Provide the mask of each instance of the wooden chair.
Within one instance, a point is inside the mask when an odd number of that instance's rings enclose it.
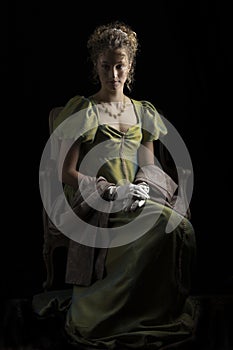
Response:
[[[49,222],[49,218],[47,213],[45,209],[43,208],[42,216],[43,218],[44,239],[43,246],[43,258],[45,263],[46,271],[46,279],[43,283],[43,289],[46,290],[53,289],[54,285],[54,253],[57,248],[61,247],[67,249],[69,244],[69,238],[64,235],[60,231],[50,227]],[[186,195],[186,190],[188,179],[190,175],[190,169],[176,168],[174,164],[171,156],[162,142],[158,142],[159,146],[158,157],[161,165],[164,171],[170,175],[177,184],[178,177],[180,180],[179,186],[180,188],[181,194],[185,202],[186,208],[188,208],[187,215],[186,215],[190,220],[191,216]],[[64,107],[55,107],[50,111],[49,116],[49,131],[51,136],[53,130],[53,125],[54,121],[62,109]],[[51,167],[49,164],[46,168],[46,173],[42,176],[53,176],[51,175],[55,170],[54,162],[53,164],[51,160]],[[48,190],[49,186],[48,187],[44,186],[47,188],[42,189],[44,197],[48,202],[50,199],[50,194]]]
[[[42,210],[43,228],[44,232],[43,253],[43,257],[46,269],[46,279],[43,283],[43,289],[46,290],[52,289],[54,286],[54,255],[55,249],[60,248],[58,247],[67,249],[69,244],[69,238],[62,233],[58,230],[56,230],[49,225],[49,218],[44,206]],[[55,119],[61,111],[63,107],[55,107],[50,111],[49,116],[49,132],[51,136],[53,129],[53,123]],[[46,171],[43,175],[45,178],[45,185],[46,183],[46,175],[51,177],[53,173],[56,169],[52,160],[48,160],[52,163],[46,165]],[[49,186],[45,186],[43,194],[46,201],[51,201],[51,196],[49,192]]]

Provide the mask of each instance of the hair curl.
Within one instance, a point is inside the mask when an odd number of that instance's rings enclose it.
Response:
[[[118,48],[122,48],[126,50],[131,67],[127,78],[126,85],[130,92],[131,91],[131,87],[134,81],[134,77],[136,61],[136,56],[139,46],[136,33],[132,30],[130,26],[122,22],[118,21],[115,21],[108,24],[98,26],[90,36],[87,43],[87,48],[89,52],[91,60],[93,64],[93,77],[95,82],[99,81],[96,66],[97,68],[97,62],[100,54],[101,54],[106,50],[113,50]]]

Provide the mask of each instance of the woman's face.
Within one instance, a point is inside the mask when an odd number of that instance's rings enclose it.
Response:
[[[106,89],[110,91],[115,91],[119,89],[123,90],[124,85],[127,79],[128,74],[130,70],[130,65],[127,54],[126,50],[119,48],[114,50],[107,50],[100,55],[97,62],[97,73],[99,77],[102,88]]]

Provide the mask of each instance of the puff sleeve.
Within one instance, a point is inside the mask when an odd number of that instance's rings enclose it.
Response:
[[[78,95],[69,100],[65,106],[54,121],[53,128],[55,134],[60,140],[69,139],[75,141],[79,139],[83,142],[92,142],[94,138],[98,125],[97,115],[96,115],[94,107],[89,99]]]
[[[156,109],[153,104],[147,101],[141,101],[142,111],[141,117],[142,127],[142,135],[143,133],[142,141],[153,141],[159,139],[159,137],[167,134],[167,129],[161,117],[161,116]]]

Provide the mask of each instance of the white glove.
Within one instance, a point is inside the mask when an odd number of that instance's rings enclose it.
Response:
[[[137,185],[135,194],[129,193],[127,197],[127,198],[124,199],[123,204],[123,209],[125,212],[129,212],[134,211],[138,208],[143,207],[141,206],[145,205],[147,199],[150,198],[149,195],[149,186],[145,183],[141,183]]]
[[[141,206],[145,205],[146,200],[150,198],[149,193],[149,186],[145,183],[143,182],[136,185],[137,184],[128,183],[124,185],[120,185],[116,186],[115,185],[108,187],[103,196],[103,198],[107,200],[108,201],[123,201],[122,210],[126,212],[134,211],[138,208],[143,207]]]
[[[116,200],[120,200],[134,197],[136,199],[141,199],[145,200],[149,198],[149,187],[146,183],[136,184],[129,183],[129,184],[124,185],[116,186]]]

